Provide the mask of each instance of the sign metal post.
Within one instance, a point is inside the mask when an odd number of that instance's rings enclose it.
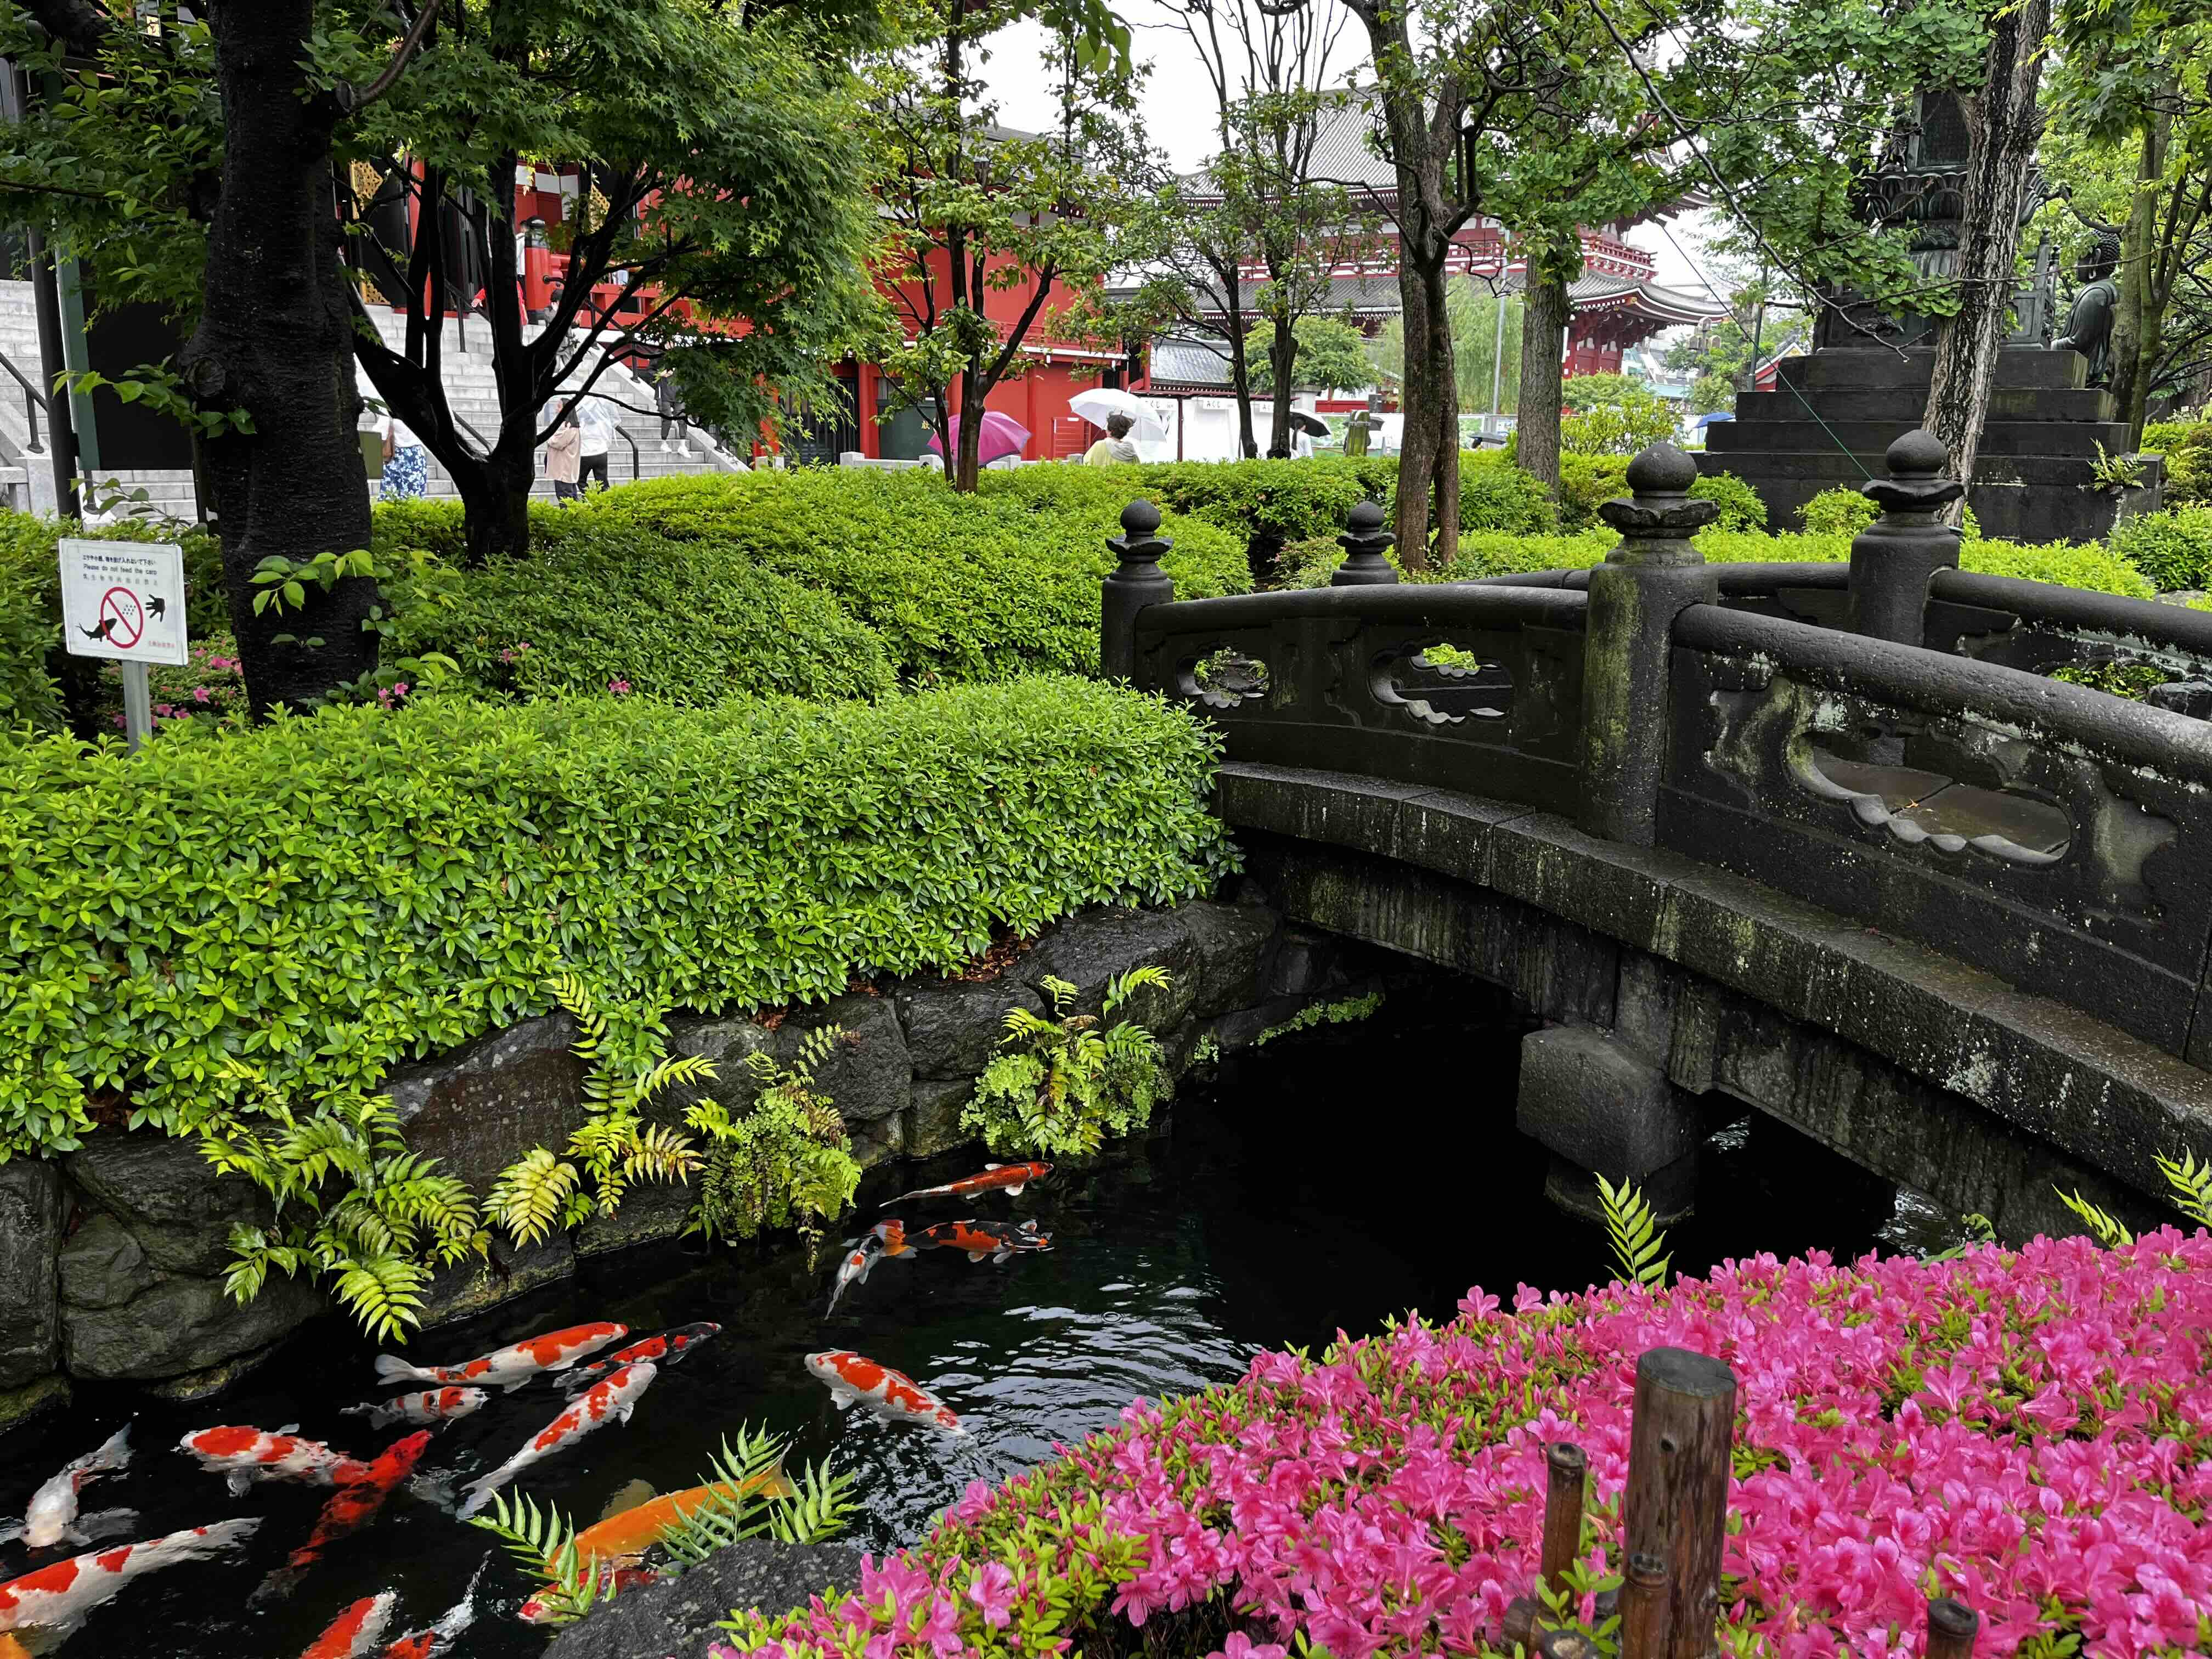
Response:
[[[152,662],[180,666],[189,660],[181,548],[174,544],[65,538],[58,543],[64,641],[70,653],[118,661],[123,683],[125,727],[130,750],[135,754],[151,732],[151,708],[146,669]]]

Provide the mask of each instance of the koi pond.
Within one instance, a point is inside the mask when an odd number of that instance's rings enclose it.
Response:
[[[890,1194],[974,1173],[981,1161],[966,1155],[872,1171],[845,1236],[894,1214],[915,1229],[958,1218],[1039,1225],[1053,1248],[975,1261],[955,1249],[883,1260],[825,1316],[840,1249],[653,1246],[591,1261],[580,1277],[415,1341],[411,1362],[455,1364],[556,1328],[615,1320],[637,1337],[710,1320],[720,1333],[658,1371],[634,1413],[521,1472],[507,1488],[589,1524],[625,1486],[669,1492],[697,1485],[726,1430],[753,1425],[789,1437],[794,1460],[827,1459],[854,1475],[861,1507],[850,1536],[875,1547],[909,1540],[973,1480],[997,1480],[1049,1457],[1054,1445],[1114,1425],[1126,1402],[1234,1380],[1257,1351],[1370,1332],[1409,1307],[1447,1316],[1468,1287],[1578,1289],[1607,1273],[1602,1236],[1560,1215],[1542,1195],[1547,1155],[1512,1128],[1517,1025],[1505,1014],[1472,1030],[1462,987],[1449,994],[1395,994],[1376,1018],[1240,1054],[1184,1093],[1147,1138],[1021,1192],[876,1208]],[[135,1417],[131,1465],[85,1487],[83,1510],[137,1510],[127,1540],[246,1516],[263,1522],[241,1551],[151,1573],[99,1608],[58,1650],[77,1659],[152,1653],[186,1659],[295,1659],[349,1601],[387,1589],[400,1595],[390,1636],[420,1628],[457,1601],[489,1554],[475,1624],[451,1650],[471,1659],[539,1654],[550,1636],[514,1617],[534,1589],[490,1537],[403,1485],[369,1525],[331,1544],[282,1600],[247,1601],[316,1527],[329,1487],[263,1482],[240,1496],[174,1449],[182,1437],[216,1424],[286,1427],[368,1459],[413,1431],[340,1413],[398,1391],[377,1386],[373,1345],[333,1320],[309,1331],[224,1398],[187,1407],[82,1393],[72,1409],[0,1439],[0,1516],[21,1516],[40,1484]],[[1948,1231],[1924,1201],[1877,1184],[1789,1131],[1763,1121],[1724,1127],[1706,1147],[1698,1213],[1670,1231],[1676,1269],[1692,1273],[1728,1255],[1941,1246]],[[564,1408],[556,1381],[541,1377],[440,1430],[419,1467],[450,1490],[499,1466]],[[847,1348],[904,1372],[957,1413],[961,1438],[841,1405],[805,1365],[807,1353]],[[0,1583],[71,1551],[29,1556],[21,1542],[0,1545]]]

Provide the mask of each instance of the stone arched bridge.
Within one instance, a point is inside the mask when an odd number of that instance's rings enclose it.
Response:
[[[1474,583],[1398,586],[1376,509],[1358,508],[1332,587],[1174,603],[1151,507],[1132,506],[1105,596],[1105,671],[1204,711],[1222,733],[1218,801],[1283,908],[1297,919],[1482,976],[1516,991],[1549,1024],[1525,1045],[1520,1122],[1575,1165],[1642,1181],[1663,1209],[1690,1170],[1713,1091],[1785,1120],[1874,1170],[2016,1234],[2069,1229],[2054,1181],[2142,1220],[2162,1214],[2160,1155],[2212,1157],[2212,726],[2185,711],[2212,692],[2212,614],[1959,571],[1938,445],[1916,433],[1892,447],[1892,477],[1867,487],[1887,510],[1841,564],[1705,565],[1689,538],[1714,509],[1688,496],[1689,459],[1663,446],[1632,464],[1633,497],[1603,509],[1625,539],[1601,568]],[[2148,705],[2047,676],[2064,665],[2150,664],[2166,681]]]

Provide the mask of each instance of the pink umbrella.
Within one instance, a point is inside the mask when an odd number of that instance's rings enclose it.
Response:
[[[986,411],[981,419],[979,438],[979,464],[985,465],[1008,455],[1019,456],[1030,437],[1030,430],[1011,416],[998,411]],[[958,443],[960,416],[950,416],[951,436],[956,449]],[[939,441],[933,434],[926,447],[932,452],[943,453]]]

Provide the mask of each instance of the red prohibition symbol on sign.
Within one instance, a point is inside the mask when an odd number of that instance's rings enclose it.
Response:
[[[117,586],[106,591],[100,601],[98,623],[109,643],[125,650],[135,646],[143,635],[146,621],[142,604],[135,591]]]

